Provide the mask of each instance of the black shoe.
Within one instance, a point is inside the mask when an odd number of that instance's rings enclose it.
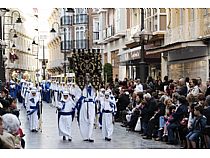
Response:
[[[66,140],[65,136],[63,136],[63,140]]]
[[[105,137],[105,140],[110,141],[113,139]]]
[[[90,142],[94,142],[94,140],[92,139],[87,140]]]
[[[89,141],[89,139],[84,139],[86,140],[82,140],[85,141]]]
[[[72,142],[71,141],[73,140],[69,138],[68,141]]]
[[[152,137],[148,136],[143,136],[143,139],[152,139]]]

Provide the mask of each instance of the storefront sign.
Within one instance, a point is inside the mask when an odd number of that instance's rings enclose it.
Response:
[[[130,55],[130,60],[137,59],[141,58],[140,57],[140,50],[135,50],[137,51],[130,52],[129,57]]]
[[[137,47],[129,50],[127,50],[120,55],[120,62],[122,62],[136,59],[140,59],[140,53],[141,47]]]

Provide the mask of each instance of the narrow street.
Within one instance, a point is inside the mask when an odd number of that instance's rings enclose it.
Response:
[[[139,133],[132,132],[128,132],[125,128],[120,126],[120,123],[115,123],[113,137],[111,142],[108,142],[103,139],[101,130],[98,128],[93,130],[93,137],[95,141],[94,143],[85,142],[82,140],[76,118],[73,122],[72,137],[72,142],[64,141],[62,139],[58,134],[57,123],[57,118],[56,109],[52,107],[48,104],[44,102],[43,109],[43,125],[42,123],[43,128],[42,132],[34,133],[30,132],[28,126],[28,121],[26,118],[26,111],[22,106],[21,110],[20,119],[22,124],[21,126],[26,136],[24,138],[26,142],[26,149],[86,149],[90,148],[95,149],[133,149],[155,149],[153,148],[162,149],[168,149],[179,148],[179,146],[168,145],[162,142],[158,142],[153,140],[143,140]]]

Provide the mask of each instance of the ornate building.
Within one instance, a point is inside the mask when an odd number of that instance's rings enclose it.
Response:
[[[19,79],[24,78],[34,80],[35,74],[35,66],[36,64],[35,59],[36,55],[32,50],[32,45],[31,45],[33,38],[34,30],[33,23],[35,18],[33,13],[31,14],[25,14],[19,10],[15,8],[10,8],[10,11],[5,14],[4,19],[4,39],[7,45],[5,52],[6,55],[8,59],[5,64],[6,72],[6,77],[7,81],[8,81],[13,78]]]
[[[55,76],[64,73],[64,64],[66,64],[66,73],[69,73],[73,71],[72,64],[73,60],[72,59],[72,54],[74,49],[78,50],[79,49],[88,49],[97,48],[96,44],[98,39],[98,27],[94,25],[98,25],[97,16],[94,17],[96,10],[92,9],[82,8],[55,8],[51,14],[48,20],[49,24],[49,28],[54,28],[53,33],[51,33],[50,38],[48,45],[49,53],[49,60],[47,69],[51,74],[51,76]],[[73,9],[73,13],[69,13],[69,9]],[[66,58],[66,61],[63,60]],[[66,55],[66,57],[63,56]]]

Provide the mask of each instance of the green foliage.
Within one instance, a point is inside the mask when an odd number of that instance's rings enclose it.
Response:
[[[113,72],[112,65],[110,63],[106,63],[104,66],[104,79],[105,81],[110,83],[111,82],[113,81]]]

